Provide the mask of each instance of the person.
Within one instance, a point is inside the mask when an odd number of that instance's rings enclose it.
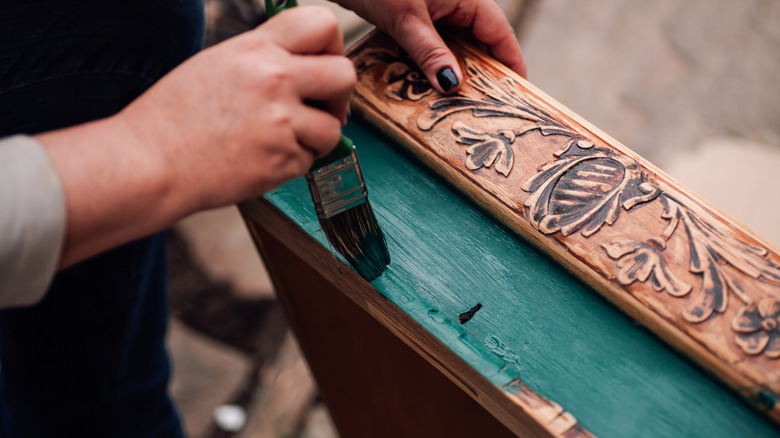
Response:
[[[164,238],[160,231],[193,212],[230,204],[259,195],[304,172],[337,143],[356,78],[353,66],[343,55],[343,41],[334,15],[322,7],[299,7],[281,13],[259,27],[196,54],[203,36],[203,4],[196,0],[74,1],[24,0],[5,6],[0,31],[0,138],[0,193],[0,355],[0,436],[182,436],[182,429],[167,391],[169,368],[164,343],[167,321]],[[514,33],[500,9],[490,0],[343,0],[339,2],[385,30],[407,50],[439,92],[456,92],[464,76],[433,25],[439,21],[469,29],[498,59],[525,76],[525,66]]]

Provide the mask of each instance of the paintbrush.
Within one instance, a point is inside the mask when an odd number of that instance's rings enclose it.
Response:
[[[340,142],[328,155],[316,160],[306,175],[307,181],[320,225],[329,242],[363,278],[370,281],[378,277],[390,262],[390,257],[386,241],[369,201],[366,187],[353,142],[342,134]],[[284,0],[277,6],[273,0],[265,0],[266,11],[269,18],[285,9],[296,6],[296,0]]]
[[[329,242],[350,264],[361,276],[370,281],[379,276],[391,260],[385,238],[369,202],[367,190],[354,146],[351,140],[342,135],[340,142],[333,151],[326,156],[315,161],[306,177],[319,222]]]

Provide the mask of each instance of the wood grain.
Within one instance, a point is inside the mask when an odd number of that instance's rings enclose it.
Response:
[[[518,380],[510,381],[504,389],[494,385],[409,315],[378,294],[357,274],[342,264],[334,264],[333,256],[268,201],[258,199],[243,203],[239,207],[266,263],[275,285],[315,376],[324,393],[340,432],[350,436],[504,436],[508,430],[518,436],[561,437],[587,437],[593,436],[560,406],[543,398]],[[474,400],[486,410],[478,411]],[[364,314],[355,313],[356,303]],[[410,356],[408,346],[416,353]],[[391,336],[379,324],[390,330]],[[432,375],[430,365],[437,370]],[[420,364],[423,358],[429,365]],[[442,374],[450,380],[441,380]]]
[[[435,436],[488,436],[497,438],[515,436],[488,412],[480,407],[472,398],[351,300],[335,285],[297,255],[269,230],[251,221],[249,227],[260,248],[276,287],[276,291],[318,384],[320,393],[327,405],[342,438]]]
[[[302,277],[310,266],[454,382],[505,424],[527,421],[529,417],[517,412],[515,388],[525,386],[551,403],[539,403],[542,413],[562,428],[572,421],[603,438],[633,436],[777,437],[777,429],[718,384],[703,375],[648,332],[623,315],[561,266],[452,190],[435,175],[414,164],[392,141],[355,117],[344,129],[345,134],[356,142],[375,212],[387,237],[392,261],[384,274],[370,283],[360,281],[348,266],[328,252],[327,241],[319,226],[306,183],[301,177],[265,194],[265,201],[250,204],[264,208],[241,209],[245,216],[269,231],[300,258]],[[457,319],[479,303],[483,305],[468,322],[461,324]],[[349,368],[349,357],[341,362]],[[301,293],[318,293],[316,288]],[[298,304],[316,306],[316,302]]]
[[[780,390],[780,262],[777,249],[677,183],[673,179],[512,72],[463,42],[450,41],[467,79],[458,95],[439,96],[406,55],[385,36],[375,32],[349,51],[360,75],[354,104],[359,113],[510,228],[542,249],[613,303],[730,386],[744,398],[778,422],[780,413],[775,400]]]

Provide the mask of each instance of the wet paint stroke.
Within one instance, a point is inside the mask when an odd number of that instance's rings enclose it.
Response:
[[[393,263],[372,285],[493,384],[510,394],[523,386],[560,405],[590,431],[600,437],[649,436],[776,436],[777,431],[763,418],[598,297],[554,263],[393,149],[392,145],[369,128],[353,121],[344,130],[355,141],[378,220],[385,231]],[[304,180],[294,180],[267,194],[266,198],[327,249],[326,240],[316,225],[316,219]],[[479,302],[483,306],[467,324],[460,324],[456,317]],[[652,413],[655,420],[648,422],[647,413]]]

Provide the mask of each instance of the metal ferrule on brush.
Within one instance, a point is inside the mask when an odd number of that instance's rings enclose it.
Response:
[[[354,148],[350,154],[327,165],[314,169],[306,174],[307,180],[318,217],[328,219],[367,201],[367,191]]]
[[[320,225],[328,241],[354,268],[365,279],[370,281],[380,276],[390,262],[390,257],[386,241],[368,201],[366,188],[352,141],[342,134],[339,142],[330,153],[314,162],[306,176]],[[267,15],[271,17],[283,10],[296,5],[296,0],[278,0],[265,0]]]

